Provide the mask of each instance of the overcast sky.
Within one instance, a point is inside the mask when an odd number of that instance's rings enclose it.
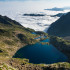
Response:
[[[34,6],[32,7],[36,6],[34,7],[38,8],[36,7],[45,8],[58,7],[70,7],[70,0],[0,0],[0,4],[1,8],[3,6],[10,6],[8,5],[12,6],[11,5],[18,7],[16,6],[23,6],[24,3],[24,6],[32,6],[30,7]],[[5,2],[7,3],[4,3]]]
[[[22,2],[29,1],[33,1],[38,2],[42,2],[43,6],[45,2],[47,4],[50,5],[48,4],[53,5],[54,5],[54,4],[58,6],[70,6],[70,0],[0,0],[1,2],[4,1],[2,2],[7,1],[24,1]]]
[[[57,14],[59,12],[57,11],[54,12],[53,10],[53,12],[45,10],[44,9],[56,7],[62,8],[60,7],[70,7],[70,0],[0,0],[0,14],[5,16],[5,15],[19,22],[24,26],[27,27],[27,26],[35,28],[33,27],[34,25],[32,27],[32,24],[33,23],[44,23],[48,24],[52,23],[52,21],[56,20],[54,18],[51,20],[50,21],[51,17],[46,17],[46,20],[40,21],[39,18],[37,22],[36,17],[35,19],[36,21],[33,20],[34,18],[32,19],[29,18],[31,17],[27,18],[28,17],[24,18],[22,15],[25,13],[41,13],[39,12],[44,13],[45,13],[49,15],[52,14],[50,15],[55,14]],[[46,28],[45,27],[41,27],[44,25],[40,26],[36,26],[38,25],[36,24],[35,29],[37,28],[40,29]],[[67,12],[65,11],[67,10],[63,11],[61,12]],[[28,19],[28,23],[27,25],[27,21]],[[31,20],[33,22],[31,23]],[[25,23],[24,25],[22,24]],[[43,19],[42,17],[41,19]]]

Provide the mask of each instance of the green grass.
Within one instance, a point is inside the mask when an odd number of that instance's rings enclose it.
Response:
[[[3,68],[5,68],[5,70],[14,70],[16,69],[12,68],[17,66],[15,65],[19,66],[17,68],[20,66],[24,65],[24,66],[28,65],[29,67],[32,66],[32,68],[40,68],[37,70],[39,70],[45,67],[47,68],[48,65],[44,64],[35,64],[29,63],[29,59],[24,59],[16,58],[12,58],[12,57],[16,52],[18,50],[24,46],[29,44],[33,44],[40,41],[41,40],[44,40],[49,38],[47,33],[41,32],[40,31],[36,32],[38,34],[35,35],[31,33],[36,31],[32,30],[34,29],[26,28],[22,26],[17,22],[13,20],[12,20],[7,17],[0,16],[2,18],[2,22],[4,20],[7,22],[1,23],[0,24],[0,61],[4,63],[0,65],[1,66],[4,66],[2,68],[0,67],[0,70],[4,70]],[[65,45],[70,45],[70,42],[63,39],[59,37],[53,37],[51,38],[53,42],[60,42],[58,43],[55,44],[58,45],[60,43],[60,45],[64,44]],[[59,65],[65,68],[66,67],[70,68],[70,63],[57,63],[53,64],[52,68],[55,66],[59,66]],[[48,36],[46,38],[42,38],[39,40],[35,40],[34,38],[36,38],[40,36],[41,35]],[[12,65],[13,67],[12,67],[6,64],[6,63],[10,64],[12,62],[13,65]],[[48,44],[49,46],[49,43],[47,42],[45,43],[41,43],[44,44]]]
[[[4,64],[1,64],[0,70],[16,70],[16,69],[12,67],[7,64],[3,63]]]

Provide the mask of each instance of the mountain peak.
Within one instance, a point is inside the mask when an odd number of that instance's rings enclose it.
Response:
[[[58,20],[51,24],[47,32],[48,32],[49,35],[60,36],[61,37],[70,36],[70,12],[68,12],[68,13],[61,16]]]

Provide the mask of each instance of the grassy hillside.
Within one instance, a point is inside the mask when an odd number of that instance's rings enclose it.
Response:
[[[5,16],[1,16],[0,14],[0,70],[23,70],[22,67],[24,66],[21,66],[29,63],[29,60],[27,59],[19,59],[15,58],[15,59],[11,57],[16,53],[17,50],[25,46],[26,45],[30,44],[34,44],[35,43],[39,41],[37,40],[33,39],[40,36],[40,34],[35,34],[37,35],[32,34],[32,32],[36,32],[32,29],[26,28],[24,27],[20,24],[14,20],[11,19]],[[41,34],[43,34],[42,31]],[[34,69],[36,67],[35,65]],[[10,67],[11,66],[13,67]],[[15,69],[16,68],[18,69]]]
[[[68,58],[68,62],[70,62],[70,40],[64,40],[63,38],[55,36],[51,36],[50,39],[50,43],[53,45],[59,50],[65,54]]]
[[[21,47],[22,47],[28,44],[32,44],[36,42],[38,42],[33,38],[37,36],[38,35],[34,35],[30,33],[35,31],[34,30],[27,28],[24,27],[17,22],[13,20],[12,20],[9,18],[5,16],[1,16],[0,14],[0,57],[1,55],[4,56],[10,56],[11,57],[13,55],[15,51]]]
[[[38,34],[32,34],[32,32],[35,32],[34,30],[27,28],[24,27],[20,24],[14,20],[11,19],[5,16],[1,16],[0,14],[0,70],[58,70],[67,69],[68,68],[69,69],[70,68],[70,64],[68,63],[59,63],[47,65],[45,64],[35,64],[29,63],[29,59],[24,59],[16,58],[12,58],[12,57],[16,52],[17,50],[23,47],[28,44],[33,44],[39,41],[40,40],[36,40],[33,38],[39,37],[41,35],[48,35],[46,33],[42,32],[36,32]]]

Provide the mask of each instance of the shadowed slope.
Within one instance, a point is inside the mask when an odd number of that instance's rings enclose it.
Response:
[[[60,36],[61,37],[65,37],[70,36],[70,12],[68,13],[65,15],[64,15],[56,21],[50,25],[50,26],[47,32],[48,32],[49,35]]]

